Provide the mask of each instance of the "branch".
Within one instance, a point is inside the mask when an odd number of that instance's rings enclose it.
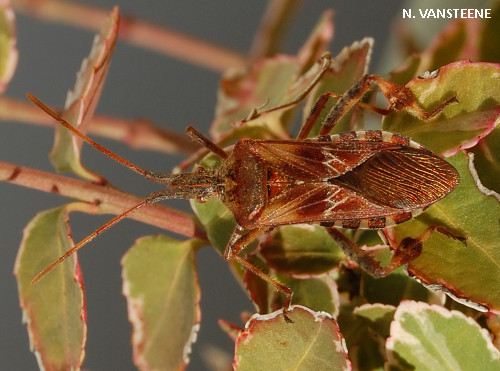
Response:
[[[223,47],[178,32],[159,25],[132,17],[123,16],[120,21],[119,38],[129,43],[183,60],[213,70],[222,72],[229,68],[245,66],[246,62],[245,56]],[[11,3],[15,10],[45,21],[58,22],[97,31],[105,22],[108,12],[100,8],[59,0],[12,0]]]
[[[95,115],[91,120],[89,127],[89,134],[93,134],[127,143],[133,148],[153,150],[169,153],[177,153],[181,152],[191,154],[199,149],[199,145],[186,135],[164,129],[157,126],[147,119],[122,119],[109,116]],[[0,120],[8,120],[44,126],[48,126],[53,127],[55,122],[52,118],[33,104],[10,98],[4,97],[0,97]],[[54,112],[61,112],[61,110],[56,108]]]
[[[101,185],[29,168],[7,163],[0,161],[0,180],[14,184],[46,192],[56,193],[74,199],[94,204],[97,213],[108,213],[117,215],[141,202],[143,199],[117,189],[110,185]],[[132,219],[146,223],[188,237],[195,237],[207,241],[206,234],[193,215],[158,204],[145,206],[128,217]]]

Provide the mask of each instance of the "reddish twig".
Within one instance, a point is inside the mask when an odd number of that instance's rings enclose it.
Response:
[[[184,134],[166,130],[155,125],[150,121],[144,118],[136,119],[123,119],[109,116],[95,115],[91,120],[88,133],[120,141],[128,144],[133,148],[153,150],[169,153],[177,153],[181,152],[191,154],[200,148],[197,144]],[[14,121],[52,127],[55,122],[50,116],[31,103],[5,97],[0,97],[0,120],[7,121]],[[53,109],[57,112],[61,112],[61,109]]]
[[[3,181],[46,192],[56,193],[66,197],[94,204],[93,213],[108,213],[117,215],[141,202],[142,198],[127,193],[108,185],[95,184],[80,180],[8,163],[0,161],[0,181]],[[157,204],[145,206],[128,217],[188,237],[194,237],[207,240],[205,232],[199,225],[193,215],[161,205]]]
[[[246,65],[246,57],[234,51],[152,23],[132,17],[122,16],[120,21],[119,38],[132,44],[187,61],[211,70],[222,71],[232,67],[240,67]],[[100,30],[108,15],[108,11],[99,8],[72,2],[57,0],[13,0],[12,5],[16,10],[43,20],[68,24],[96,31]]]

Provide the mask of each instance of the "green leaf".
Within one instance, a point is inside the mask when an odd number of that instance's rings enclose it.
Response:
[[[115,6],[101,32],[95,39],[89,57],[83,61],[82,66],[77,75],[77,79],[74,89],[68,93],[64,110],[60,116],[84,134],[96,107],[102,90],[117,38],[119,19],[118,8]],[[70,171],[87,180],[97,182],[102,182],[102,178],[86,169],[80,162],[80,155],[82,140],[74,135],[68,130],[61,126],[57,126],[54,145],[50,153],[50,159],[54,167],[59,171]]]
[[[235,358],[233,364],[235,370],[315,370],[350,370],[350,363],[347,357],[347,351],[344,346],[336,321],[327,314],[322,312],[314,312],[304,307],[294,305],[288,314],[294,323],[286,323],[281,310],[267,315],[254,315],[247,323],[236,342]]]
[[[442,370],[500,370],[500,352],[493,345],[486,330],[482,329],[476,322],[457,311],[449,311],[442,307],[421,302],[405,301],[397,308],[394,321],[391,326],[391,335],[387,342],[388,358],[387,369]]]
[[[500,269],[500,251],[499,247],[500,231],[498,223],[500,219],[500,201],[492,195],[485,194],[477,187],[469,166],[469,159],[462,152],[449,159],[450,163],[460,172],[461,180],[456,189],[443,199],[430,207],[420,216],[395,228],[397,241],[409,236],[416,237],[431,225],[438,225],[446,228],[456,235],[467,238],[467,246],[435,231],[424,244],[422,254],[416,259],[409,263],[408,272],[422,283],[435,286],[444,290],[455,298],[461,298],[467,306],[467,300],[495,311],[500,311]]]
[[[260,251],[270,267],[276,269],[280,272],[290,275],[315,275],[327,272],[335,268],[344,256],[342,252],[336,245],[324,228],[317,226],[301,224],[302,225],[295,225],[283,226],[275,229],[270,235],[261,245]]]
[[[33,286],[30,281],[46,266],[72,247],[72,242],[67,238],[70,234],[67,214],[73,204],[41,212],[26,226],[20,248],[16,260],[14,272],[17,278],[20,302],[23,313],[23,319],[27,326],[32,349],[36,354],[40,369],[51,370],[60,370],[79,369],[84,359],[84,349],[86,338],[86,314],[82,279],[80,269],[75,254],[61,263],[50,273]]]
[[[448,105],[438,116],[426,122],[420,120],[404,112],[395,112],[385,117],[383,123],[384,130],[402,134],[409,137],[438,154],[450,156],[456,153],[459,149],[473,147],[483,137],[493,130],[500,120],[500,80],[498,76],[500,72],[500,65],[489,63],[472,63],[468,61],[460,61],[448,65],[440,69],[436,77],[424,79],[414,79],[406,85],[415,95],[421,106],[426,110],[431,111],[455,94],[459,102]]]
[[[313,278],[293,279],[287,276],[281,276],[279,281],[289,287],[293,292],[293,304],[303,305],[316,311],[322,311],[328,313],[333,317],[336,318],[339,312],[340,302],[337,285],[334,279],[329,274],[324,274],[320,276]],[[280,307],[282,303],[280,300]]]
[[[377,303],[378,304],[367,304],[357,307],[353,311],[353,313],[369,321],[369,326],[375,331],[386,339],[389,335],[390,324],[393,319],[395,310],[395,306],[381,304]]]
[[[304,110],[304,119],[306,119],[317,100],[321,95],[327,92],[333,92],[341,95],[350,88],[366,74],[370,56],[373,46],[373,39],[366,38],[358,42],[354,42],[351,46],[344,48],[335,58],[332,62],[332,66],[323,77],[310,95],[308,96]],[[332,131],[334,133],[352,130],[353,109],[339,121]],[[338,99],[334,98],[330,98],[318,119],[314,128],[309,136],[316,136],[320,126],[325,119],[329,111]]]
[[[194,200],[190,200],[190,203],[193,210],[206,230],[208,239],[214,248],[215,248],[222,254],[236,225],[236,222],[232,213],[224,205],[219,199],[214,199],[201,203]]]
[[[475,166],[482,184],[486,187],[500,194],[500,128],[498,125],[490,134],[480,140],[476,146],[471,150],[474,154],[474,164]]]
[[[388,276],[376,279],[369,274],[363,273],[361,284],[361,293],[370,303],[380,303],[394,305],[398,305],[401,300],[408,299],[423,301],[429,301],[434,299],[436,294],[424,287],[415,280],[411,278],[404,272],[402,268],[398,268]]]
[[[385,350],[383,346],[385,339],[377,331],[383,321],[384,315],[381,314],[379,319],[375,322],[375,316],[371,317],[374,321],[357,314],[358,307],[361,313],[366,306],[362,297],[356,296],[349,301],[343,300],[338,319],[341,331],[345,339],[349,352],[349,358],[353,364],[353,369],[358,370],[383,370],[385,358]],[[387,306],[382,306],[381,312],[386,313],[386,308],[394,308]]]
[[[123,292],[127,299],[129,319],[133,326],[132,340],[135,364],[141,369],[171,370],[184,368],[188,362],[192,344],[196,339],[201,317],[199,304],[200,294],[196,269],[195,252],[201,245],[199,240],[192,240],[181,242],[162,236],[148,236],[138,240],[122,259],[123,271]]]
[[[4,1],[0,6],[0,95],[6,90],[7,86],[14,74],[17,65],[18,57],[18,53],[15,26],[15,15],[8,1]]]

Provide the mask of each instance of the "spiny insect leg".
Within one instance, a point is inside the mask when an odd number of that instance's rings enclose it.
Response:
[[[466,238],[457,235],[442,226],[431,225],[418,236],[414,238],[410,237],[406,237],[400,242],[398,246],[393,246],[385,230],[380,230],[380,233],[384,235],[385,239],[393,250],[393,256],[389,264],[384,269],[387,271],[385,275],[389,274],[393,270],[402,265],[406,264],[420,256],[424,242],[430,237],[433,232],[438,232],[446,236],[446,237],[454,239],[466,245]]]
[[[437,226],[430,226],[425,231],[415,238],[409,237],[402,240],[398,246],[393,246],[384,229],[378,230],[381,234],[382,240],[390,246],[393,251],[393,255],[390,262],[384,267],[368,252],[364,250],[338,230],[336,228],[327,226],[326,228],[331,237],[336,241],[339,246],[350,259],[355,262],[358,266],[371,275],[376,278],[387,276],[395,269],[419,257],[422,251],[422,247],[424,243],[430,236],[434,232],[439,232],[446,236],[457,240],[465,244],[465,238],[458,236],[454,234],[445,228]]]
[[[368,252],[364,250],[353,241],[347,237],[340,231],[334,227],[325,226],[327,231],[333,239],[343,251],[347,257],[358,265],[362,269],[377,278],[385,276],[390,273],[386,268],[381,266],[379,262]]]
[[[428,112],[420,107],[413,94],[407,87],[395,84],[375,75],[366,75],[341,96],[341,97],[330,111],[320,130],[319,135],[327,135],[335,125],[371,88],[373,84],[377,85],[388,100],[392,109],[399,110],[405,110],[417,117],[423,120],[428,120],[443,110],[449,103],[458,102],[456,96],[451,97],[433,110]]]
[[[314,105],[309,114],[309,115],[303,123],[296,139],[299,140],[307,138],[317,121],[319,117],[325,108],[327,103],[329,99],[334,98],[341,98],[341,95],[336,93],[331,92],[327,92],[318,97]],[[356,105],[364,108],[369,109],[382,115],[386,115],[390,112],[389,110],[380,108],[363,102],[356,102]],[[335,121],[334,125],[337,123]]]
[[[240,265],[280,291],[285,295],[285,300],[283,306],[283,314],[286,322],[294,322],[288,317],[287,312],[290,306],[293,293],[291,289],[264,273],[260,269],[249,262],[239,255],[239,253],[252,243],[261,235],[271,229],[267,226],[253,229],[244,235],[242,234],[244,230],[241,226],[237,225],[230,239],[223,255],[226,260],[236,260]]]

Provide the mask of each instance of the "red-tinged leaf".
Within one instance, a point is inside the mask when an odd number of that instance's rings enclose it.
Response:
[[[332,10],[325,10],[309,37],[299,51],[298,54],[299,63],[302,67],[302,71],[305,71],[312,67],[321,56],[327,48],[333,37],[334,33],[333,17],[334,13]]]
[[[75,203],[66,206],[39,213],[26,227],[16,261],[14,273],[17,277],[20,302],[23,313],[23,319],[27,326],[32,349],[35,353],[41,370],[61,370],[78,369],[84,360],[84,347],[86,339],[86,316],[82,277],[75,254],[60,264],[49,274],[33,286],[30,281],[44,268],[50,263],[72,247],[72,242],[67,238],[70,234],[67,214]]]
[[[17,65],[18,57],[17,41],[16,37],[15,22],[15,16],[8,0],[1,0],[0,3],[0,95],[6,90],[7,86],[14,74]]]
[[[220,84],[216,109],[216,117],[211,126],[211,133],[214,139],[218,140],[232,129],[232,124],[237,123],[246,118],[252,110],[262,106],[261,111],[277,106],[289,100],[286,98],[287,90],[293,86],[298,77],[300,66],[296,57],[280,55],[275,57],[259,60],[248,69],[239,73],[233,73],[224,77]],[[255,126],[259,127],[266,126],[275,131],[281,130],[280,116],[284,113],[282,109],[246,123],[243,129],[247,130]]]
[[[239,336],[236,343],[235,358],[233,364],[234,370],[287,370],[291,369],[298,370],[350,370],[350,364],[345,347],[342,336],[334,319],[324,312],[314,312],[303,306],[293,306],[288,314],[293,323],[288,323],[284,320],[282,310],[266,315],[254,315],[249,321]]]
[[[196,339],[201,317],[199,304],[200,292],[197,277],[195,255],[197,249],[201,246],[199,240],[192,240],[181,242],[162,236],[150,236],[139,239],[123,258],[123,292],[127,299],[129,319],[133,327],[132,340],[135,364],[142,370],[173,370],[184,369],[188,363],[192,344]]]
[[[394,321],[391,325],[391,335],[386,344],[388,360],[385,369],[444,370],[500,370],[500,352],[494,346],[486,330],[481,328],[474,320],[457,311],[450,311],[442,307],[421,302],[408,301],[402,303],[396,310]]]
[[[291,115],[287,114],[293,109],[294,105],[255,117],[255,111],[259,113],[290,102],[299,97],[315,78],[322,64],[317,62],[320,57],[324,52],[324,48],[333,35],[332,13],[328,11],[323,14],[309,38],[299,52],[298,56],[278,55],[271,58],[261,59],[248,68],[240,71],[231,71],[221,81],[218,96],[219,97],[216,109],[216,117],[212,124],[211,133],[216,140],[224,140],[225,144],[229,138],[236,139],[244,136],[267,139],[286,136],[283,130],[291,121]],[[246,119],[250,120],[241,127],[234,129],[232,125]]]
[[[421,59],[419,55],[413,55],[408,57],[404,63],[400,66],[394,70],[390,72],[389,80],[394,83],[401,85],[405,85],[412,79],[417,76],[417,70],[420,63]]]
[[[467,20],[457,19],[449,23],[444,30],[437,35],[429,47],[421,55],[421,62],[417,74],[421,74],[427,71],[433,71],[445,65],[458,60],[466,59],[477,60],[477,47],[467,47],[468,40],[477,40],[478,36],[472,34],[477,34],[478,27],[469,27]]]
[[[89,57],[83,61],[81,68],[77,75],[77,81],[72,91],[68,92],[64,111],[60,116],[84,133],[97,105],[110,63],[117,37],[119,20],[118,8],[116,6],[112,11],[100,34],[95,39]],[[80,162],[80,155],[82,140],[73,135],[70,131],[59,125],[56,130],[55,142],[50,154],[50,158],[53,165],[58,171],[71,171],[85,179],[98,182],[102,180],[99,176],[86,169]]]
[[[332,66],[323,77],[311,94],[308,96],[306,104],[304,108],[304,119],[308,116],[318,97],[327,92],[333,92],[341,95],[355,84],[366,73],[373,45],[373,39],[366,38],[358,42],[355,42],[350,46],[343,49],[335,58],[332,62]],[[353,130],[354,116],[353,109],[336,124],[331,133],[335,133]],[[309,136],[316,136],[320,126],[328,114],[329,111],[338,99],[334,98],[330,98],[316,123],[315,127],[311,132]]]
[[[448,65],[441,68],[435,77],[422,79],[415,79],[408,83],[407,87],[415,94],[420,105],[429,112],[456,94],[459,102],[448,105],[438,116],[426,122],[418,119],[405,112],[395,112],[385,117],[383,124],[384,130],[402,134],[409,137],[438,154],[446,156],[451,156],[461,149],[473,147],[479,140],[487,135],[498,125],[500,114],[500,65],[491,63],[472,63],[468,61],[460,61]]]
[[[459,171],[461,179],[456,189],[443,199],[430,207],[418,218],[402,224],[394,229],[397,241],[409,236],[416,237],[431,225],[438,225],[446,228],[455,234],[467,239],[466,245],[436,232],[431,234],[424,244],[422,254],[416,259],[409,263],[407,271],[421,282],[436,289],[442,289],[453,298],[468,306],[488,308],[496,313],[500,313],[500,271],[498,267],[500,263],[500,230],[497,225],[500,218],[500,196],[479,185],[473,167],[473,161],[461,152],[448,160]]]
[[[218,323],[220,327],[232,340],[236,340],[239,334],[242,329],[241,327],[223,319],[218,319]]]

